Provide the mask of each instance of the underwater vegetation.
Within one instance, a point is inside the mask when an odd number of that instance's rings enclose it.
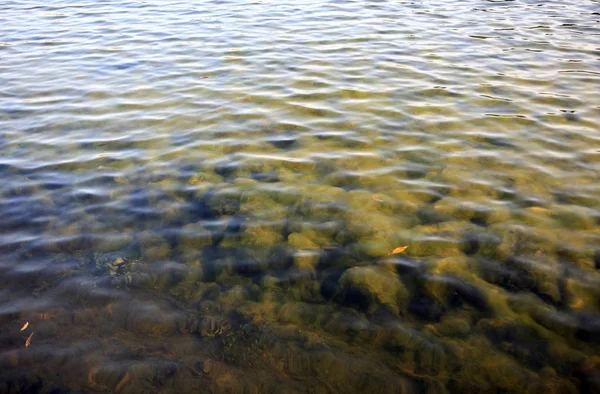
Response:
[[[397,393],[401,394],[492,393],[600,393],[600,114],[596,1],[362,1],[192,2],[188,1],[38,2],[15,0],[0,6],[0,394],[134,393]]]

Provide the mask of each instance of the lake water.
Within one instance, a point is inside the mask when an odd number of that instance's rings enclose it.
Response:
[[[470,393],[599,393],[600,387],[600,2],[591,0],[275,1],[7,1],[0,8],[0,393]]]

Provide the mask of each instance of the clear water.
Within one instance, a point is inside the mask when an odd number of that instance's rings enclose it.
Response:
[[[140,393],[236,392],[388,393],[563,393],[600,391],[600,2],[588,0],[544,1],[304,1],[17,1],[0,4],[0,393],[58,393],[99,392]]]

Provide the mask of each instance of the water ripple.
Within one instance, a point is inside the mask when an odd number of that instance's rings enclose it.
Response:
[[[600,236],[600,104],[597,93],[600,39],[595,1],[481,1],[253,2],[213,1],[202,4],[172,0],[34,3],[28,0],[4,1],[0,18],[0,301],[0,392],[277,392],[282,391],[313,392],[584,392],[597,390],[598,364]]]

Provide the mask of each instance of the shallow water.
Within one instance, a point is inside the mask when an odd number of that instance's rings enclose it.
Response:
[[[123,393],[205,392],[422,393],[471,392],[536,393],[600,392],[600,4],[596,1],[292,1],[288,2],[84,1],[4,1],[0,11],[0,393],[118,392]]]

